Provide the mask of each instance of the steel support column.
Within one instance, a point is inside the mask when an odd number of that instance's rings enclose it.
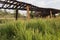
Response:
[[[18,9],[16,9],[16,16],[15,17],[17,21],[18,18]]]
[[[28,21],[30,18],[29,7],[27,4],[27,17]]]
[[[52,18],[53,14],[52,15],[52,10],[50,10],[50,18]]]

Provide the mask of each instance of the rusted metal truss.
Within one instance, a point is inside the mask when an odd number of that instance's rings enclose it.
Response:
[[[0,0],[0,4],[2,4],[2,6],[0,6],[0,9],[13,9],[14,10],[15,8],[16,12],[16,19],[17,21],[18,10],[27,10],[28,11],[27,9],[27,5],[29,7],[29,11],[32,11],[39,12],[39,11],[43,13],[40,13],[44,15],[43,16],[46,14],[47,16],[48,12],[49,14],[51,10],[53,15],[54,14],[58,12],[60,12],[60,10],[56,9],[48,8],[43,8],[35,6],[34,5],[23,2],[18,1],[14,0],[6,0],[4,1]],[[29,13],[30,12],[28,12],[28,13]]]
[[[28,5],[30,10],[33,11],[41,9],[40,8],[36,6],[29,4],[23,2],[12,0],[7,0],[3,1],[0,1],[0,4],[3,4],[1,8],[0,6],[0,9],[14,9],[23,10],[27,10],[26,7]]]
[[[18,1],[14,0],[6,0],[4,1],[0,0],[0,4],[2,4],[2,7],[1,5],[0,9],[14,9],[23,10],[27,10],[26,6],[27,8],[27,4],[29,6],[29,10],[32,11],[38,11],[51,10],[56,11],[60,11],[60,10],[56,9],[48,8],[43,8],[35,6],[34,5],[23,2]]]

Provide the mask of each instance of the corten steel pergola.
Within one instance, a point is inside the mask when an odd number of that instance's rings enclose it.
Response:
[[[56,14],[56,13],[60,12],[60,10],[48,8],[42,8],[35,6],[34,5],[23,2],[18,1],[14,0],[6,0],[4,1],[0,0],[0,4],[2,4],[2,7],[1,5],[0,9],[11,9],[16,10],[16,21],[18,17],[18,10],[27,10],[27,18],[30,19],[30,16],[29,11],[42,12],[41,14],[39,15],[43,16],[45,15],[46,12],[47,15],[49,13],[52,17],[52,14]],[[43,12],[44,12],[45,12],[44,14]],[[43,14],[44,15],[42,15],[42,14]]]
[[[15,8],[16,12],[16,19],[17,21],[18,14],[18,10],[27,10],[27,14],[28,20],[30,18],[29,11],[29,10],[32,11],[38,10],[39,8],[30,4],[24,3],[25,2],[21,2],[14,0],[6,0],[4,1],[0,1],[0,4],[3,4],[1,8],[0,6],[0,9],[13,9],[14,10]]]

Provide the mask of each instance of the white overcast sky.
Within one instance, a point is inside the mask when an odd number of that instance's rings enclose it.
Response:
[[[17,0],[20,1],[26,2],[40,7],[48,8],[51,8],[60,9],[60,0]]]

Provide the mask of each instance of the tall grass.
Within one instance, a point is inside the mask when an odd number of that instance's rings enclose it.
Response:
[[[60,40],[60,18],[54,18],[56,19],[53,18],[51,19],[32,19],[28,21],[24,20],[20,20],[16,21],[10,20],[11,21],[4,20],[4,22],[1,22],[0,25],[0,40]],[[2,19],[2,21],[3,21],[3,20]]]

